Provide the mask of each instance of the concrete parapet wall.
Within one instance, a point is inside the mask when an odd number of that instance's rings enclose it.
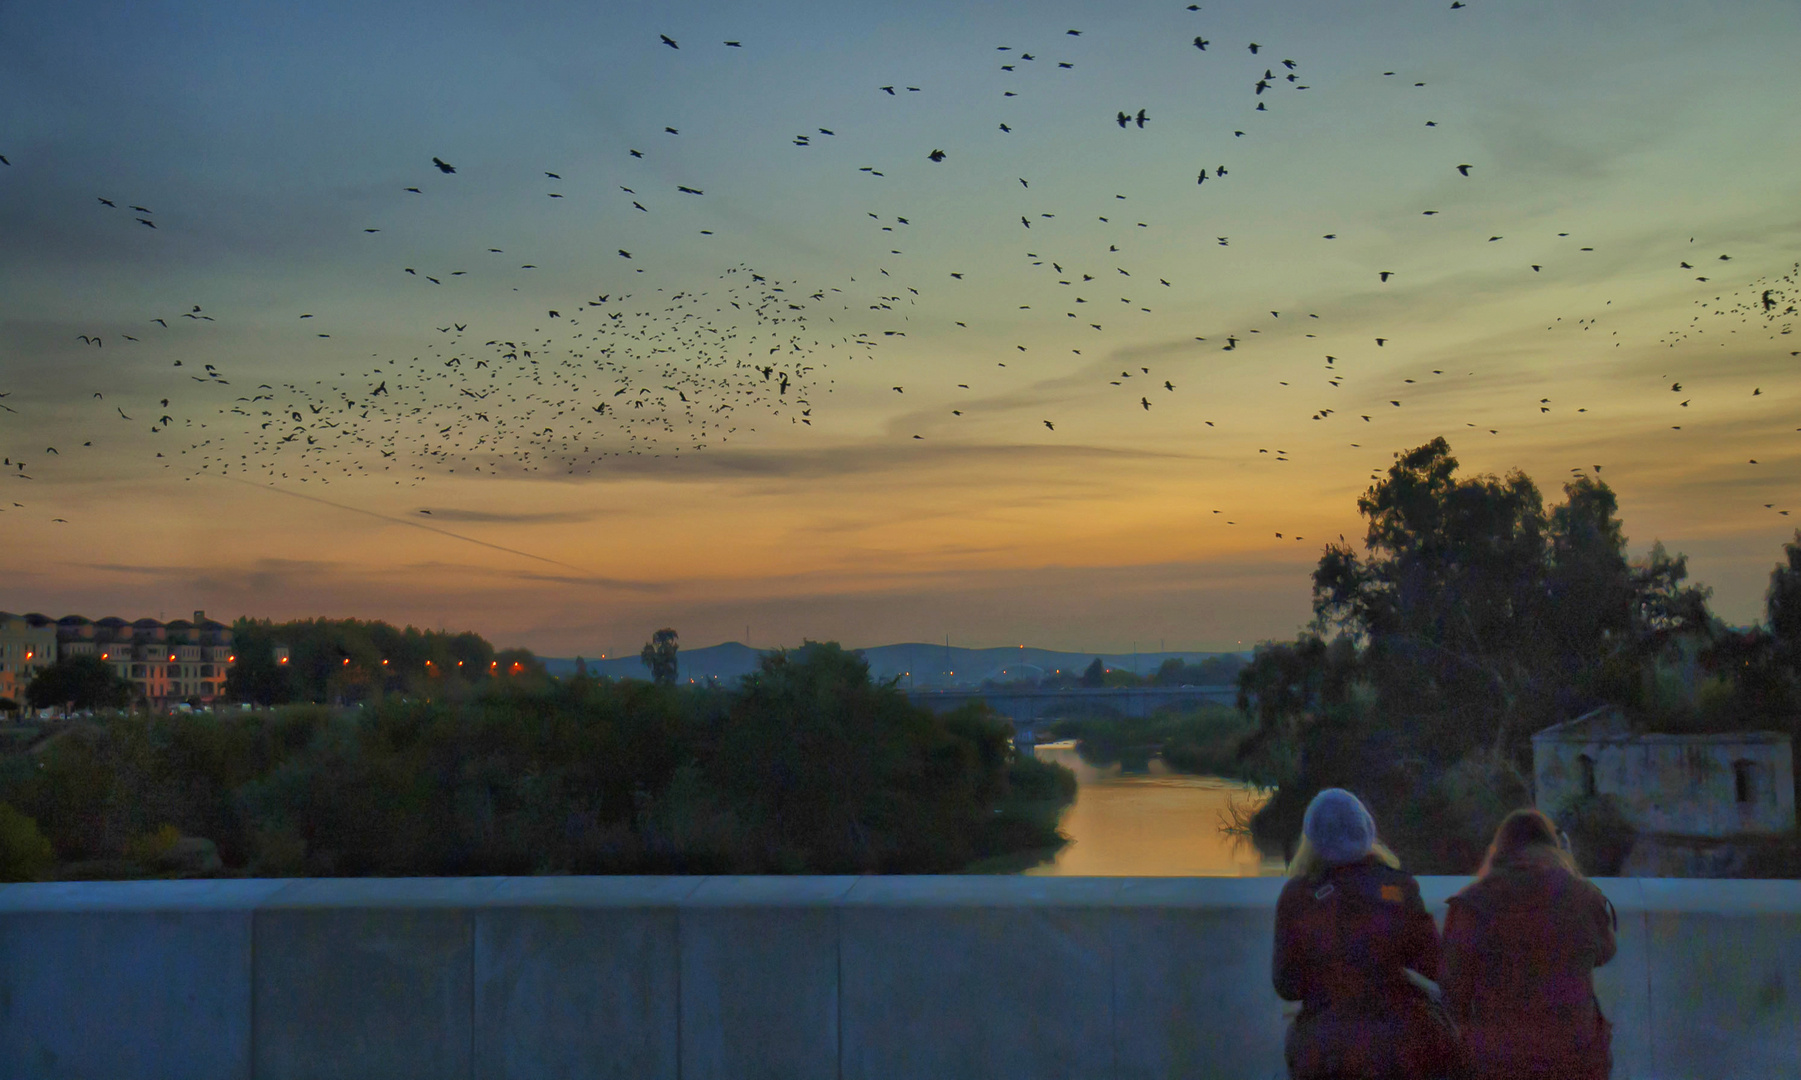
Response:
[[[1280,1078],[1286,1011],[1270,987],[1271,930],[1280,879],[872,877],[595,877],[253,880],[0,885],[0,1077],[222,1080],[310,1078],[548,1078],[830,1080]],[[1624,1080],[1801,1077],[1801,882],[1601,879],[1620,916],[1620,955],[1596,974],[1599,996],[1615,1027],[1615,1077]],[[1435,914],[1467,878],[1425,877],[1420,885]]]

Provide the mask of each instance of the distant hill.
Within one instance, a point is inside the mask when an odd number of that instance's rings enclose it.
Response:
[[[1191,664],[1228,653],[1187,652],[1101,653],[1073,653],[1026,647],[973,649],[926,643],[905,643],[869,647],[860,650],[876,679],[900,678],[901,686],[977,686],[988,680],[1007,681],[1063,671],[1082,672],[1098,655],[1106,667],[1152,674],[1166,659],[1177,658]],[[731,683],[755,669],[762,651],[733,641],[678,652],[679,679],[686,681]],[[648,678],[647,670],[636,655],[628,657],[583,660],[589,674],[614,678]],[[568,676],[576,672],[575,658],[541,658],[551,675]]]

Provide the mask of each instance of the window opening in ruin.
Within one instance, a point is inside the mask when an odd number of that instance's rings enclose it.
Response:
[[[1581,794],[1585,796],[1594,796],[1597,792],[1595,762],[1593,758],[1585,754],[1579,756],[1578,761],[1580,772]]]
[[[1736,803],[1745,804],[1753,801],[1756,791],[1755,762],[1741,759],[1734,762],[1735,796]]]

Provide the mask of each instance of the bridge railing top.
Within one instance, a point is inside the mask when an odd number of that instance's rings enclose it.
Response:
[[[169,881],[27,883],[0,885],[0,915],[34,912],[106,911],[285,910],[300,908],[684,907],[763,906],[1268,908],[1272,910],[1284,878],[1128,877],[1049,877],[998,875],[907,875],[697,876],[575,876],[430,878],[225,879]],[[1801,915],[1801,880],[1594,879],[1621,912],[1705,912],[1722,915]],[[1473,879],[1460,876],[1423,876],[1418,879],[1427,905],[1437,907]]]

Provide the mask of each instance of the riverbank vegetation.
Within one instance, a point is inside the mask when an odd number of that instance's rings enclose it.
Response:
[[[1098,766],[1120,765],[1127,771],[1145,770],[1152,756],[1159,756],[1174,771],[1252,781],[1255,777],[1238,755],[1238,747],[1258,729],[1247,713],[1228,706],[1208,704],[1184,709],[1162,709],[1143,716],[1088,715],[1055,720],[1045,729],[1056,738],[1078,740],[1078,752],[1084,762]]]
[[[1279,789],[1252,822],[1259,843],[1282,849],[1294,844],[1308,799],[1324,786],[1349,787],[1369,802],[1386,839],[1416,873],[1469,873],[1506,810],[1531,803],[1531,733],[1603,705],[1617,706],[1640,731],[1773,729],[1795,735],[1801,712],[1801,532],[1770,579],[1767,626],[1730,629],[1709,613],[1707,589],[1687,582],[1686,558],[1654,543],[1645,559],[1630,561],[1614,494],[1597,476],[1580,475],[1563,486],[1564,501],[1549,508],[1526,475],[1463,477],[1443,438],[1407,452],[1357,502],[1369,526],[1362,549],[1343,541],[1326,547],[1312,575],[1314,621],[1295,641],[1262,643],[1238,679],[1239,701],[1256,728],[1237,750],[1242,774]],[[1568,818],[1580,855],[1595,873],[1617,842],[1617,825],[1604,810],[1590,807]]]
[[[1070,770],[1013,752],[1009,723],[978,703],[941,716],[911,704],[892,683],[875,683],[862,659],[831,644],[809,643],[798,650],[770,652],[736,690],[681,688],[634,680],[554,679],[532,672],[431,697],[389,693],[359,709],[300,704],[266,710],[171,716],[123,713],[54,725],[30,748],[11,747],[0,761],[0,880],[169,876],[392,876],[661,873],[942,873],[1005,857],[1040,859],[1063,843],[1055,823],[1076,792]]]

